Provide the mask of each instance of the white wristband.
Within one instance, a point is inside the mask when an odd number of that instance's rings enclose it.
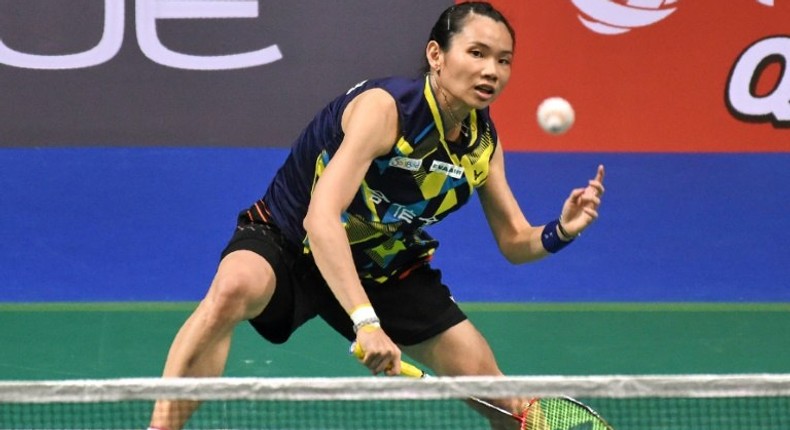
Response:
[[[356,333],[359,329],[365,326],[369,326],[380,327],[380,321],[371,305],[368,304],[359,306],[353,310],[350,316],[353,323],[354,332]]]

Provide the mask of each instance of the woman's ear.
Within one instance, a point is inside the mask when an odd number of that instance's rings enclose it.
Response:
[[[437,72],[441,69],[443,58],[442,53],[442,49],[436,41],[432,40],[427,43],[426,49],[426,57],[429,65],[432,71],[437,71]]]

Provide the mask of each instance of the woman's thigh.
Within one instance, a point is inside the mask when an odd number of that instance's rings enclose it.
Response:
[[[494,354],[487,341],[468,319],[434,337],[417,345],[402,347],[403,352],[428,367],[438,376],[466,376],[489,375],[498,376],[503,374],[498,367]]]

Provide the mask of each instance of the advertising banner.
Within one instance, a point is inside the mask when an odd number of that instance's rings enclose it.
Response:
[[[510,17],[517,34],[517,45],[510,85],[495,106],[494,113],[506,147],[511,150],[547,151],[682,152],[788,152],[790,146],[790,2],[768,0],[707,1],[703,0],[578,0],[546,1],[495,0],[496,4]],[[556,136],[547,135],[538,128],[535,113],[540,101],[551,96],[562,96],[574,106],[577,121],[567,134]]]
[[[252,0],[2,0],[0,10],[0,146],[289,146],[301,128],[327,101],[364,79],[381,76],[419,74],[430,29],[441,11],[452,4],[451,0],[425,0],[410,2],[351,0],[338,1],[302,0],[295,2]]]
[[[363,78],[418,74],[428,30],[449,1],[391,2],[341,1],[268,2],[259,0],[73,0],[68,2],[0,1],[0,80],[4,94],[0,103],[2,146],[116,145],[235,146],[287,146],[305,122],[331,97]],[[674,0],[573,0],[551,1],[494,0],[516,27],[518,44],[510,86],[492,109],[507,149],[533,151],[718,152],[785,152],[790,150],[790,75],[786,67],[790,52],[790,4],[768,0],[736,0],[729,2]],[[576,122],[569,132],[557,138],[540,131],[534,116],[539,102],[554,95],[569,99],[576,112]]]

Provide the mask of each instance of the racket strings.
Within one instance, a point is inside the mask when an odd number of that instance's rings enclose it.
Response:
[[[529,402],[523,412],[522,430],[612,430],[610,426],[596,413],[588,407],[570,398],[545,398],[541,399],[535,399]]]

